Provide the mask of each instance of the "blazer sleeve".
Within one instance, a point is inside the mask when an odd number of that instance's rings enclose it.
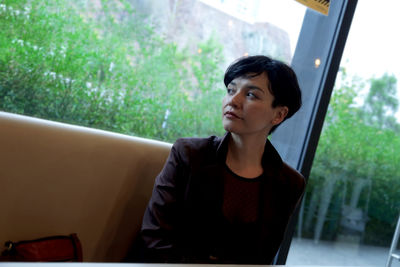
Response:
[[[177,200],[178,196],[177,182],[183,174],[184,167],[184,163],[180,156],[183,148],[182,143],[178,140],[173,146],[169,156],[161,172],[156,178],[151,198],[145,211],[142,224],[141,234],[144,245],[144,261],[149,262],[180,262],[176,255],[175,248],[174,232],[176,227],[179,213],[179,204]]]

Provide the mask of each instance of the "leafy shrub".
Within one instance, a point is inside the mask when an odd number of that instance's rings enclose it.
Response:
[[[87,1],[30,1],[8,0],[1,2],[0,13],[0,26],[4,31],[0,38],[0,110],[114,131],[127,134],[157,139],[171,142],[182,136],[203,136],[222,133],[220,109],[222,97],[224,93],[222,79],[223,73],[220,67],[223,60],[219,42],[214,37],[198,45],[202,53],[185,49],[178,49],[177,45],[166,41],[156,32],[153,24],[134,10],[127,1],[102,1],[100,6],[91,6]]]

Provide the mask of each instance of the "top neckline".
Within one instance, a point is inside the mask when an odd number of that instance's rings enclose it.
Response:
[[[264,173],[262,173],[262,174],[258,176],[253,178],[249,178],[241,176],[237,174],[229,168],[227,164],[225,162],[224,166],[225,164],[225,169],[234,177],[240,180],[242,180],[248,182],[256,182],[258,181],[263,177]]]

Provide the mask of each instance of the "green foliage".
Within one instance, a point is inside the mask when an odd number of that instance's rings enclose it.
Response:
[[[395,84],[396,80],[393,76],[384,75],[380,78],[369,80],[370,90],[363,106],[357,106],[356,99],[366,82],[354,77],[347,77],[346,72],[342,69],[332,97],[323,130],[321,135],[310,178],[306,203],[310,205],[310,196],[315,192],[321,191],[326,185],[326,181],[337,178],[335,184],[335,191],[330,202],[323,238],[328,239],[334,239],[343,229],[340,224],[342,213],[337,211],[337,203],[349,204],[351,198],[352,190],[360,179],[368,182],[361,192],[357,207],[366,212],[368,219],[363,237],[364,243],[389,246],[400,209],[400,170],[398,166],[400,159],[400,137],[396,129],[399,124],[395,122],[396,127],[389,127],[385,124],[375,123],[379,121],[383,121],[390,115],[387,111],[395,112],[397,108],[397,103],[394,97],[396,90]],[[336,225],[327,230],[330,220],[337,221]],[[325,196],[319,196],[320,201]]]
[[[398,100],[396,96],[396,91],[397,80],[395,76],[385,73],[382,77],[378,78],[372,78],[370,81],[371,84],[368,95],[365,101],[364,106],[364,112],[363,119],[367,124],[372,125],[379,127],[391,128],[395,130],[399,130],[399,128],[396,128],[396,120],[394,117],[394,115],[397,110],[399,105]]]
[[[78,1],[2,0],[0,10],[0,27],[2,31],[0,38],[0,110],[113,131],[172,142],[177,138],[183,136],[203,136],[222,133],[220,109],[223,94],[222,73],[220,66],[223,60],[219,42],[214,38],[197,45],[202,49],[202,53],[178,48],[176,44],[168,42],[157,32],[154,24],[146,18],[137,13],[127,1],[103,1],[98,5],[85,1]]]

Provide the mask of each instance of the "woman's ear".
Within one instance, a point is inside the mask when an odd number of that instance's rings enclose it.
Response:
[[[275,108],[275,116],[273,120],[272,119],[272,123],[273,125],[277,125],[279,124],[284,120],[288,113],[288,107],[284,106],[279,106]]]

